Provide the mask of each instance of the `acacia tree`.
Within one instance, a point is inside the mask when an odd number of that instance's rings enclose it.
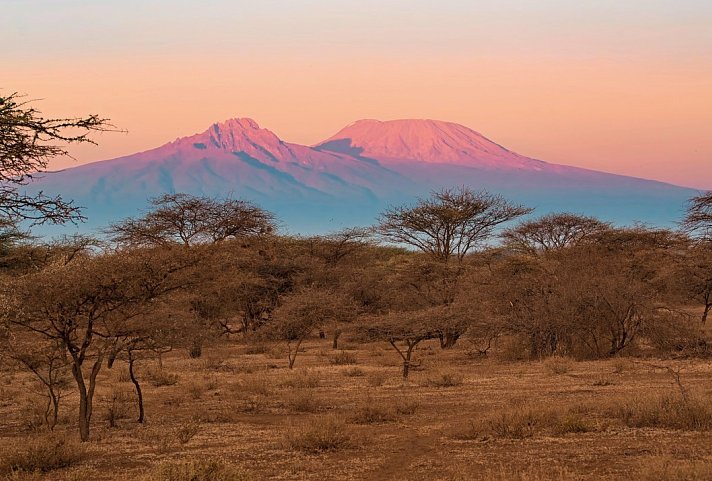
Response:
[[[681,224],[683,229],[687,232],[708,241],[712,241],[712,191],[694,197],[691,199],[685,216]]]
[[[0,96],[0,219],[28,220],[38,223],[50,222],[57,223],[81,220],[82,216],[78,207],[58,196],[49,196],[41,192],[33,196],[28,195],[20,191],[20,187],[27,185],[35,177],[46,168],[51,158],[68,155],[67,144],[94,143],[89,136],[92,132],[112,130],[108,120],[95,115],[85,117],[63,118],[44,118],[31,104],[16,92],[6,96]]]
[[[59,343],[51,341],[43,341],[39,342],[35,339],[20,339],[5,326],[0,329],[0,360],[5,360],[26,370],[32,374],[41,387],[47,401],[43,415],[43,421],[50,431],[54,429],[57,424],[61,399],[68,385],[68,365],[66,352]]]
[[[335,291],[312,287],[304,287],[284,297],[274,313],[274,317],[269,327],[271,337],[287,342],[288,349],[288,367],[292,369],[302,343],[315,329],[319,329],[328,323],[351,322],[357,315],[355,303],[346,296]]]
[[[712,310],[712,245],[705,243],[692,243],[673,258],[673,267],[664,277],[663,282],[682,297],[683,302],[694,302],[702,305],[701,324],[704,326]]]
[[[443,262],[447,262],[454,257],[459,263],[473,249],[479,247],[492,236],[498,226],[530,212],[532,209],[511,203],[500,196],[491,194],[485,191],[477,192],[465,187],[435,191],[429,199],[421,199],[413,206],[404,206],[391,208],[381,214],[376,232],[389,242],[410,245]]]
[[[483,244],[492,237],[497,227],[516,218],[529,213],[532,209],[511,203],[500,196],[491,194],[485,191],[476,192],[464,187],[434,191],[429,199],[419,199],[416,205],[391,208],[381,215],[379,224],[375,229],[380,236],[392,243],[409,245],[420,250],[432,259],[447,264],[452,258],[456,260],[458,267],[454,272],[449,272],[445,283],[456,284],[463,270],[459,269],[466,255]],[[440,334],[442,348],[452,348],[464,331],[461,327],[442,330]],[[446,296],[441,304],[448,305],[453,301],[453,296]]]
[[[573,246],[610,228],[610,224],[602,222],[596,218],[568,213],[547,214],[537,219],[525,221],[514,227],[504,231],[501,236],[507,246],[515,250],[531,254]]]
[[[152,209],[141,218],[129,218],[114,224],[107,229],[107,233],[112,240],[120,245],[143,246],[168,245],[177,243],[187,246],[199,244],[220,242],[230,238],[236,238],[269,234],[275,230],[275,220],[273,214],[258,207],[248,201],[231,199],[219,200],[207,197],[194,196],[182,193],[162,195],[151,200]]]
[[[24,275],[13,282],[10,295],[14,302],[8,315],[9,325],[21,335],[59,343],[66,351],[79,395],[79,431],[82,442],[89,439],[94,394],[98,375],[106,358],[115,348],[117,342],[130,336],[137,328],[136,321],[142,319],[157,306],[157,301],[167,294],[185,286],[187,277],[176,275],[194,263],[188,255],[179,255],[175,250],[165,251],[149,250],[81,257],[67,264],[53,265],[35,273]]]

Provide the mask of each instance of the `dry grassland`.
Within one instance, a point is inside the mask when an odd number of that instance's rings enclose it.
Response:
[[[7,480],[49,480],[224,481],[262,479],[312,480],[576,480],[581,479],[712,480],[712,363],[702,360],[639,360],[624,358],[583,363],[561,358],[539,362],[505,361],[495,350],[488,358],[469,355],[466,342],[447,352],[425,342],[416,354],[422,362],[405,384],[401,378],[397,355],[387,344],[347,345],[343,352],[330,350],[328,340],[313,339],[306,343],[291,372],[283,348],[230,343],[206,348],[203,358],[193,359],[178,351],[164,356],[162,369],[154,360],[138,366],[145,393],[146,424],[137,425],[132,386],[122,362],[102,372],[93,421],[92,442],[77,444],[74,394],[63,398],[60,423],[51,435],[36,426],[37,412],[43,402],[27,374],[3,372],[0,384],[0,468]],[[684,393],[665,367],[679,369]]]

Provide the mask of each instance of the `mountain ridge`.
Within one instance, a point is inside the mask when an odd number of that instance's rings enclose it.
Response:
[[[229,195],[252,200],[273,211],[293,228],[305,233],[315,233],[348,226],[374,223],[376,215],[389,205],[411,202],[435,189],[463,185],[502,194],[516,201],[538,208],[538,214],[554,211],[575,211],[618,223],[644,222],[667,226],[678,219],[686,200],[697,192],[662,182],[612,174],[533,159],[509,150],[472,129],[455,123],[425,119],[405,119],[390,121],[366,119],[352,123],[313,147],[287,142],[252,119],[238,117],[215,123],[202,132],[178,138],[155,148],[134,154],[48,173],[27,188],[75,199],[79,205],[86,206],[91,228],[133,215],[147,206],[147,199],[169,191],[217,197]]]

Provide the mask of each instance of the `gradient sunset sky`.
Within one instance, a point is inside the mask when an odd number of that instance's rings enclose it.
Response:
[[[74,151],[79,163],[105,159],[149,149],[181,136],[205,130],[211,123],[233,117],[250,117],[288,141],[313,145],[356,119],[432,118],[460,123],[519,153],[544,160],[712,190],[712,0],[499,0],[495,1],[457,0],[195,0],[2,0],[0,19],[0,86],[3,94],[18,91],[43,100],[35,105],[47,115],[101,114],[129,132],[99,135],[100,147],[82,147]],[[77,164],[69,159],[54,161],[53,169]]]

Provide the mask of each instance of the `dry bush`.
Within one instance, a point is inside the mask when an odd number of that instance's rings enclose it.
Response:
[[[374,387],[378,387],[382,386],[385,382],[387,378],[386,373],[379,371],[375,371],[370,374],[367,378],[367,382],[369,386]]]
[[[205,393],[207,389],[206,385],[204,383],[197,381],[191,381],[186,388],[186,390],[192,398],[192,399],[197,400],[201,399]]]
[[[211,371],[232,372],[232,368],[227,364],[225,359],[214,354],[207,356],[205,356],[202,362],[202,367],[206,370]]]
[[[249,355],[253,355],[266,354],[270,352],[271,346],[265,343],[253,343],[255,344],[250,344],[244,348],[244,354]]]
[[[341,420],[332,416],[321,416],[312,419],[311,421],[297,426],[292,426],[286,433],[283,441],[285,447],[294,450],[314,454],[340,450],[348,447],[353,444],[353,437],[349,432],[346,424]]]
[[[30,431],[36,431],[40,430],[46,426],[47,422],[45,418],[47,403],[47,398],[37,393],[33,393],[24,399],[20,409],[20,413],[23,424]]]
[[[318,412],[324,408],[323,403],[316,397],[312,391],[300,389],[289,393],[286,400],[289,407],[293,412],[310,413]]]
[[[378,424],[392,422],[398,420],[398,414],[393,404],[386,400],[376,401],[369,398],[356,406],[348,419],[350,423],[359,424]]]
[[[654,398],[637,398],[620,403],[614,406],[610,413],[624,422],[626,426],[639,428],[646,427],[652,427],[674,429],[690,431],[707,431],[712,429],[712,402],[705,398],[684,398],[680,396],[665,396]]]
[[[249,375],[242,378],[239,384],[239,388],[244,392],[266,396],[271,394],[273,385],[265,375]]]
[[[572,370],[574,366],[574,362],[571,358],[560,356],[552,356],[542,361],[542,365],[547,372],[551,374],[560,375],[566,374]]]
[[[306,389],[319,387],[322,379],[322,374],[318,371],[307,369],[290,372],[289,375],[279,383],[279,387],[296,388]]]
[[[271,346],[269,350],[265,354],[265,356],[271,359],[279,359],[281,360],[287,357],[288,350],[286,346],[280,344],[276,344],[278,345]]]
[[[419,401],[414,398],[399,398],[395,403],[394,407],[397,414],[402,415],[413,415],[417,411],[420,406]]]
[[[608,386],[614,384],[610,380],[604,377],[601,377],[593,381],[592,385],[598,387],[603,387]]]
[[[159,387],[170,386],[177,384],[178,380],[178,375],[174,373],[171,373],[159,367],[160,368],[153,368],[147,370],[145,376],[151,385],[155,387]]]
[[[525,439],[533,436],[536,430],[542,427],[543,421],[550,420],[554,417],[551,412],[526,406],[518,406],[498,411],[477,420],[472,420],[468,423],[457,427],[452,433],[452,438],[464,440],[473,440],[486,439],[491,437],[515,439]]]
[[[116,390],[115,388],[109,396],[103,399],[103,401],[107,406],[104,414],[105,418],[111,428],[117,427],[117,421],[128,418],[135,404],[134,391]]]
[[[347,370],[343,371],[343,375],[347,377],[361,377],[365,376],[365,372],[362,368],[356,367],[352,367],[354,368],[345,369]]]
[[[197,435],[201,428],[200,422],[194,420],[192,421],[184,422],[177,428],[175,434],[178,441],[182,444],[186,444]]]
[[[697,460],[677,459],[667,456],[656,456],[641,461],[641,465],[634,478],[641,481],[657,481],[661,480],[672,481],[704,481],[712,479],[712,464],[705,460]]]
[[[520,336],[504,336],[498,339],[497,345],[496,358],[503,362],[516,362],[526,360],[529,358],[528,350],[529,348],[524,338]]]
[[[459,373],[447,370],[441,370],[428,375],[421,381],[421,386],[441,388],[454,387],[462,385],[464,381],[464,377]]]
[[[581,415],[573,413],[568,413],[556,421],[552,428],[553,434],[562,435],[572,433],[584,433],[593,431],[595,429],[591,422]]]
[[[633,361],[627,358],[622,357],[618,357],[613,360],[612,364],[613,368],[613,373],[620,374],[634,370],[635,365],[634,365]]]
[[[117,381],[121,383],[127,383],[131,382],[131,380],[130,375],[127,367],[126,369],[120,368],[122,369],[118,369],[116,377]]]
[[[357,364],[357,359],[354,353],[349,352],[342,350],[330,358],[330,363],[334,365],[350,365]]]
[[[169,462],[160,464],[150,473],[141,478],[141,481],[244,481],[251,479],[245,472],[218,459],[201,459],[176,462]]]
[[[269,399],[266,395],[260,394],[256,394],[247,397],[238,409],[244,413],[255,414],[262,413],[266,411],[269,403]]]
[[[461,468],[463,472],[458,472],[456,467],[454,472],[447,478],[451,481],[469,481],[475,479],[479,481],[581,481],[581,476],[573,473],[561,466],[555,465],[550,461],[543,462],[539,465],[529,465],[522,467],[518,467],[510,463],[497,466],[485,465],[483,471],[477,471],[475,475],[469,466]]]
[[[47,435],[32,438],[22,443],[16,443],[13,449],[5,453],[0,464],[0,472],[49,472],[57,469],[64,468],[78,464],[85,456],[85,449],[77,443],[57,435]]]

